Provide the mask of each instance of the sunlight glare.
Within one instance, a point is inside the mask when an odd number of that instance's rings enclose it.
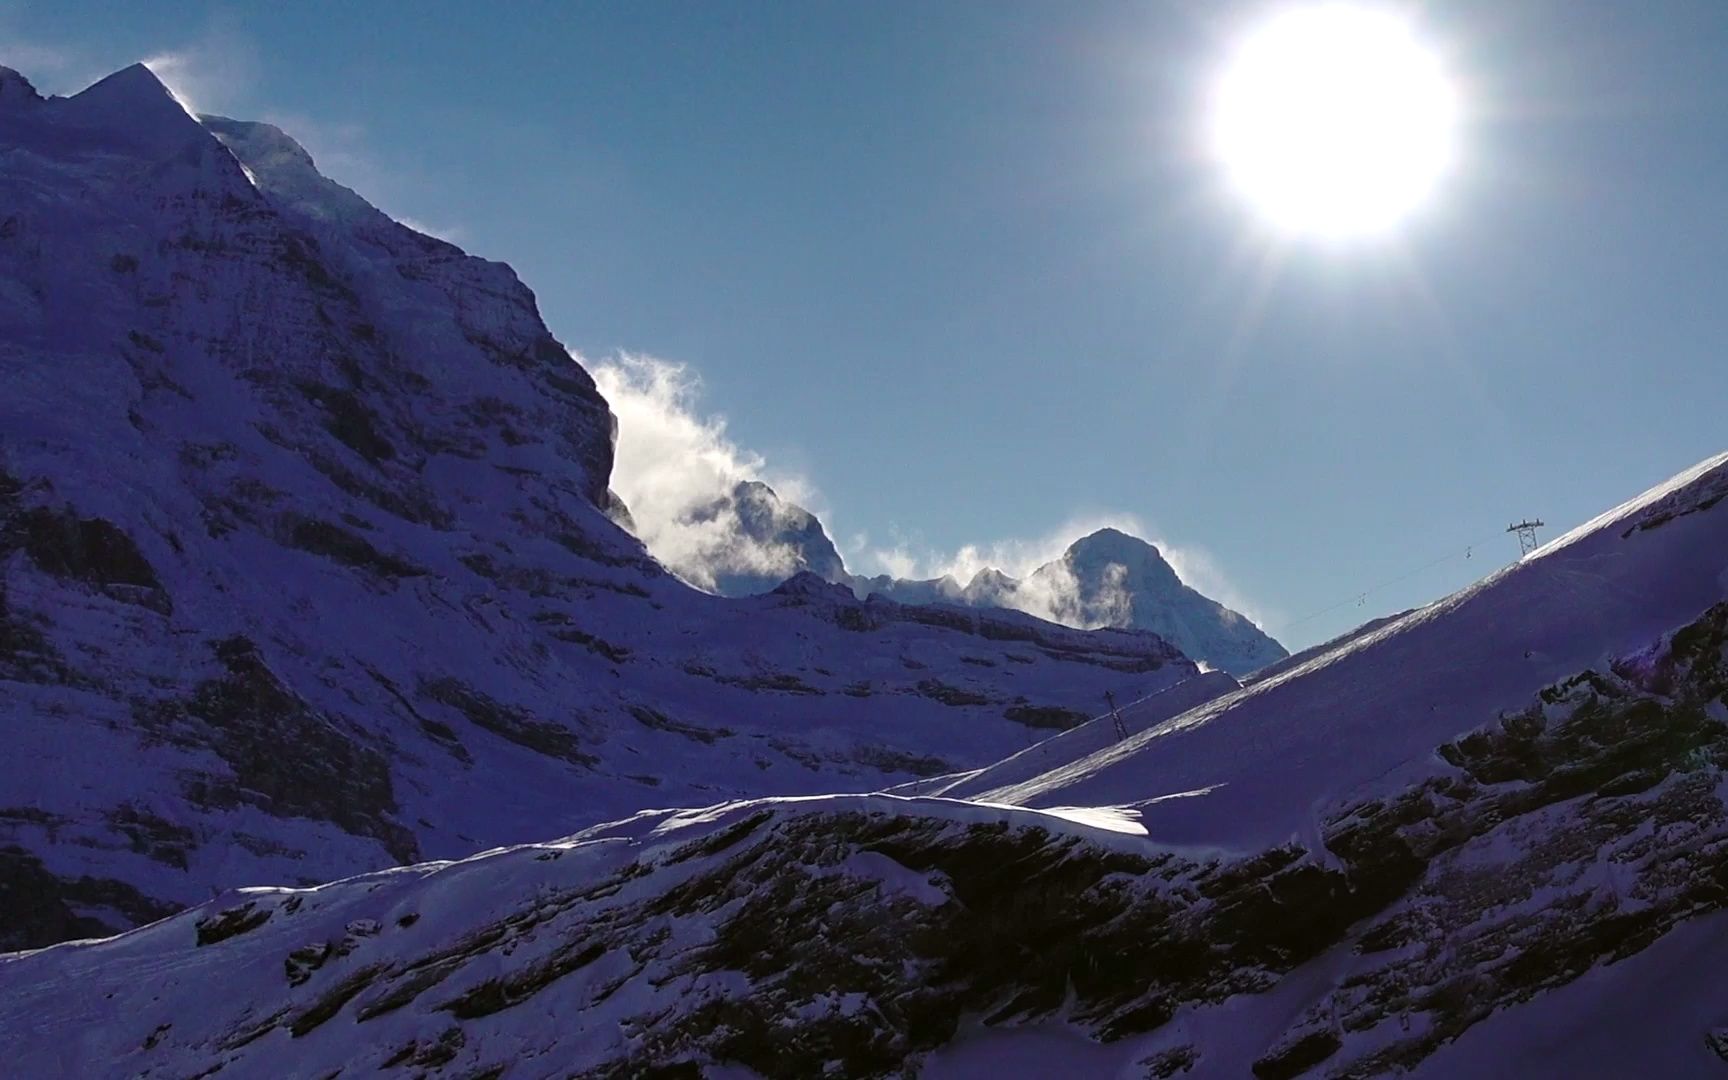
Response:
[[[1402,222],[1427,199],[1454,163],[1459,98],[1438,57],[1417,38],[1408,22],[1388,10],[1341,2],[1290,8],[1277,13],[1250,32],[1233,53],[1218,83],[1211,120],[1212,149],[1233,188],[1282,231],[1313,236],[1344,237],[1383,233]]]

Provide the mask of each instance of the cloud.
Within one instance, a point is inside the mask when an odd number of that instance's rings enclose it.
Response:
[[[912,580],[952,579],[958,596],[982,570],[994,569],[1016,580],[1018,588],[1002,597],[1006,605],[1060,624],[1086,629],[1122,624],[1130,609],[1130,597],[1123,581],[1125,573],[1115,573],[1082,602],[1079,584],[1060,558],[1073,542],[1106,527],[1146,539],[1155,546],[1185,584],[1265,627],[1270,614],[1235,587],[1215,557],[1201,547],[1162,540],[1157,529],[1133,513],[1114,511],[1078,515],[1037,536],[963,545],[954,551],[943,551],[902,540],[885,547],[856,542],[848,551],[848,560],[855,572]]]
[[[739,445],[729,434],[725,417],[702,412],[700,379],[688,366],[641,355],[622,354],[597,364],[585,362],[618,418],[619,432],[612,486],[629,508],[636,534],[662,563],[696,586],[711,590],[731,576],[786,577],[800,568],[799,553],[741,518],[732,493],[740,481],[764,480],[787,502],[820,511],[821,496],[804,476],[772,468],[762,455]],[[911,581],[950,579],[949,589],[956,598],[1000,603],[1058,623],[1085,629],[1122,623],[1131,600],[1120,572],[1082,599],[1079,583],[1059,558],[1075,540],[1107,527],[1150,539],[1185,583],[1265,625],[1260,611],[1229,580],[1214,557],[1202,548],[1165,542],[1145,520],[1124,511],[1076,515],[1040,535],[969,544],[945,551],[902,536],[880,545],[863,533],[848,536],[843,549],[849,572],[866,577],[884,576]],[[986,581],[968,597],[964,591],[983,570],[996,570],[1015,580],[1015,587],[999,593]]]
[[[1074,540],[1103,528],[1115,528],[1133,535],[1147,535],[1143,522],[1131,513],[1110,512],[1072,517],[1049,532],[1030,538],[1011,538],[976,544],[966,544],[953,551],[946,552],[902,540],[889,547],[862,547],[854,555],[865,573],[887,573],[895,577],[922,580],[951,576],[964,586],[982,569],[996,569],[1014,578],[1024,578],[1043,565],[1057,559]]]
[[[728,434],[724,416],[700,413],[701,380],[686,366],[641,355],[623,354],[588,367],[620,423],[611,485],[628,506],[636,533],[657,559],[691,583],[710,590],[730,575],[789,576],[799,568],[797,551],[764,535],[741,516],[732,492],[741,481],[762,480],[772,486],[783,501],[809,507],[818,501],[814,488],[800,476],[771,469],[761,455],[740,446]]]
[[[1130,599],[1117,574],[1114,584],[1107,580],[1103,591],[1082,604],[1079,583],[1060,557],[1075,540],[1108,526],[1133,535],[1146,535],[1142,521],[1127,512],[1076,516],[1044,534],[1028,538],[1009,538],[981,544],[967,544],[951,552],[914,548],[903,542],[888,548],[865,548],[854,557],[872,573],[910,580],[947,580],[950,593],[958,600],[1010,607],[1062,625],[1091,629],[1119,623],[1129,610]],[[999,589],[988,579],[971,589],[977,575],[986,570],[998,571],[1013,580],[1011,588]]]
[[[1164,557],[1184,583],[1238,613],[1244,615],[1264,630],[1283,623],[1287,616],[1255,601],[1231,580],[1213,555],[1203,548],[1189,545],[1175,545],[1160,541],[1153,541]]]
[[[466,233],[457,225],[431,223],[395,212],[392,208],[411,202],[415,193],[427,190],[422,173],[403,160],[382,161],[369,144],[367,129],[362,124],[269,105],[257,100],[264,72],[262,54],[253,38],[218,19],[194,41],[156,53],[143,61],[189,112],[261,120],[280,128],[310,153],[321,175],[347,186],[386,213],[417,231],[454,243],[462,242]]]
[[[461,226],[435,226],[407,216],[399,216],[395,218],[399,223],[425,235],[453,244],[461,244],[466,234]]]
[[[180,47],[159,52],[145,59],[144,64],[162,81],[189,112],[233,114],[244,111],[259,80],[261,63],[259,49],[247,36],[219,22],[210,27],[196,40]]]

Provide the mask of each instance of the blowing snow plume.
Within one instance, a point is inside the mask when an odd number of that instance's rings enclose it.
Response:
[[[619,421],[612,486],[630,510],[632,529],[661,563],[695,586],[724,595],[766,591],[800,570],[809,568],[835,581],[845,573],[839,557],[814,517],[794,504],[809,501],[814,493],[800,477],[771,472],[762,456],[737,445],[727,434],[725,417],[697,413],[700,378],[685,365],[624,353],[613,359],[588,366]]]
[[[984,608],[1013,608],[1075,629],[1132,628],[1154,632],[1195,660],[1243,675],[1287,654],[1249,618],[1185,584],[1190,574],[1231,598],[1237,596],[1203,553],[1147,543],[1145,525],[1125,513],[1074,519],[1043,537],[965,546],[950,554],[871,546],[865,536],[855,540],[854,560],[877,576],[851,574],[819,520],[796,504],[810,498],[811,488],[799,478],[774,476],[763,457],[730,440],[724,419],[699,412],[700,380],[684,365],[629,354],[589,367],[619,420],[613,487],[634,516],[630,526],[662,564],[697,587],[729,597],[767,592],[799,572],[810,572],[864,595],[878,594],[906,604],[944,603]]]

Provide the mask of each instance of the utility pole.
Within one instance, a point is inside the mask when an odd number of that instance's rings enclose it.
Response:
[[[1519,541],[1521,557],[1534,551],[1539,545],[1536,533],[1537,529],[1546,525],[1541,519],[1526,519],[1508,527],[1506,531],[1510,533],[1516,533]]]
[[[1106,691],[1105,696],[1110,709],[1117,741],[1125,741],[1128,736],[1124,723],[1121,718],[1114,700],[1113,692]]]

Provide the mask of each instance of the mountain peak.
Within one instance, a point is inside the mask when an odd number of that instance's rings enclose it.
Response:
[[[61,115],[79,127],[99,129],[116,141],[147,149],[173,151],[192,139],[207,136],[202,127],[151,69],[143,63],[136,63],[111,74],[63,102]]]
[[[1179,577],[1154,544],[1112,528],[1104,528],[1074,542],[1066,551],[1063,561],[1083,581],[1101,580],[1112,573],[1120,574],[1125,572],[1137,587],[1149,587],[1158,592],[1176,592],[1184,586]],[[1110,571],[1115,566],[1122,567],[1121,571]]]
[[[164,100],[184,114],[184,109],[166,85],[146,64],[138,62],[112,73],[74,96],[74,100],[82,99],[87,100],[127,98],[138,104]]]
[[[850,582],[844,563],[818,519],[806,509],[781,497],[771,486],[759,480],[744,479],[706,503],[690,509],[685,521],[702,526],[718,540],[702,561],[716,593],[731,596],[753,595],[768,592],[790,577],[806,570],[827,582]]]
[[[1137,562],[1149,561],[1164,562],[1162,555],[1156,545],[1112,527],[1104,527],[1074,541],[1065,553],[1070,558],[1129,560]]]
[[[13,69],[0,64],[0,109],[14,107],[27,102],[38,102],[42,100],[41,95],[24,75]]]

